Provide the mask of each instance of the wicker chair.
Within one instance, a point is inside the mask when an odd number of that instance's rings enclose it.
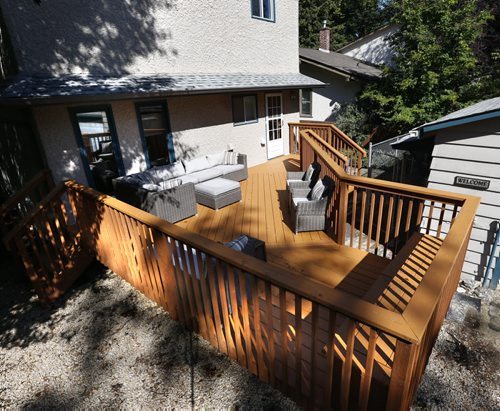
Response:
[[[313,170],[311,175],[307,179],[307,171],[291,172],[287,172],[287,189],[294,188],[312,188],[316,182],[319,176],[321,167],[318,162],[314,162],[308,167],[312,167]]]
[[[291,217],[295,233],[306,231],[321,231],[326,229],[326,211],[330,196],[333,190],[333,181],[328,177],[324,177],[322,181],[325,187],[321,199],[317,200],[311,199],[311,195],[312,189],[308,188],[291,188],[291,203],[290,207]]]

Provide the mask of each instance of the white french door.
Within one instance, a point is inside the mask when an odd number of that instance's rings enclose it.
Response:
[[[274,93],[272,94],[266,94],[266,121],[267,155],[268,159],[280,156],[284,154],[284,145],[282,129],[283,116],[282,109],[282,95],[279,93]]]

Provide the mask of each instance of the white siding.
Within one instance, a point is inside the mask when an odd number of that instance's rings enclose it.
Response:
[[[346,55],[371,64],[378,65],[392,65],[395,53],[390,44],[390,36],[398,30],[398,26],[388,26],[387,28],[378,31],[372,35],[367,36],[361,41],[356,42],[341,49],[339,52]]]
[[[120,0],[80,1],[73,0],[41,1],[0,0],[0,5],[12,40],[16,58],[21,72],[27,74],[105,73],[110,74],[135,73],[298,73],[298,0],[276,1],[276,23],[251,18],[250,1],[161,0],[124,1]]]
[[[428,187],[473,195],[481,197],[481,204],[477,212],[465,261],[462,276],[468,279],[482,279],[490,255],[495,234],[494,228],[496,221],[500,221],[500,122],[497,118],[465,125],[439,130],[436,135]],[[490,186],[488,190],[482,191],[453,186],[454,179],[457,175],[490,180]]]

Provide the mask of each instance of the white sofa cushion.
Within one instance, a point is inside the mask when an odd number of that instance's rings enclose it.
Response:
[[[212,196],[220,195],[240,188],[240,184],[234,181],[221,178],[216,178],[197,184],[195,187],[196,192]]]
[[[219,165],[224,164],[225,152],[226,151],[224,151],[217,153],[208,155],[206,156],[209,163],[211,167]]]
[[[184,184],[191,182],[195,184],[197,184],[199,181],[197,176],[191,174],[187,174],[180,177],[179,178],[182,182]]]
[[[206,156],[201,156],[203,157],[198,157],[191,160],[183,160],[183,162],[186,172],[186,174],[193,173],[197,171],[199,171],[204,170],[211,167],[208,161]]]
[[[163,188],[159,185],[148,183],[149,184],[144,184],[143,183],[142,188],[148,191],[152,191],[155,192],[163,190],[161,189]]]
[[[223,173],[222,174],[222,175],[226,175],[230,173],[244,169],[244,165],[242,164],[238,164],[234,165],[221,165],[214,167],[213,168],[213,169],[218,170]]]
[[[166,181],[176,177],[178,177],[186,173],[182,162],[178,161],[168,165],[156,167],[146,171],[151,175],[159,182],[162,181]]]
[[[169,180],[160,182],[160,187],[164,190],[169,189],[180,186],[182,184],[182,180],[180,179],[173,179]]]
[[[215,167],[197,172],[190,174],[192,176],[197,178],[199,183],[200,182],[223,176],[222,175],[222,171],[218,169]]]
[[[237,152],[226,151],[224,154],[224,163],[222,164],[229,165],[234,165],[238,164],[238,159],[239,153]]]

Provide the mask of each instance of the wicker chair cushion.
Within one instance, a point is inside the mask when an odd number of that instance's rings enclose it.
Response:
[[[224,175],[237,171],[244,169],[246,167],[242,164],[237,164],[235,165],[220,165],[213,168],[214,170],[218,170],[219,171]]]
[[[314,169],[313,164],[310,164],[305,174],[304,173],[303,181],[307,181],[311,180],[312,176],[314,172]]]
[[[305,202],[310,201],[306,198],[298,197],[297,198],[293,198],[292,200],[295,207],[296,207],[299,202]]]
[[[311,196],[311,200],[319,200],[322,198],[325,188],[325,187],[322,181],[320,180],[319,179],[311,191],[310,198]]]
[[[220,171],[217,167],[213,167],[201,171],[190,174],[190,176],[194,177],[199,181],[197,182],[201,182],[215,178],[220,177],[223,175],[221,169]]]

